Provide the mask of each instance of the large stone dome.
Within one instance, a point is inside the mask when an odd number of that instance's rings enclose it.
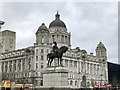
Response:
[[[60,16],[57,11],[57,14],[55,16],[55,20],[50,23],[49,28],[52,27],[56,26],[65,27],[66,29],[66,27],[65,23],[61,20],[60,21]]]

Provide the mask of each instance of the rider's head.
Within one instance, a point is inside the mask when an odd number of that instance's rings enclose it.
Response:
[[[52,42],[56,45],[58,44],[56,42]]]

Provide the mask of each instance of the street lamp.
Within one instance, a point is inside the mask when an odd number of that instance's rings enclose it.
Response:
[[[4,25],[5,22],[4,21],[0,21],[0,29],[1,31],[1,26]]]

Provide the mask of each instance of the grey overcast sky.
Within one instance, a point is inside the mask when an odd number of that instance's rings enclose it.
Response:
[[[1,14],[0,18],[5,21],[5,25],[3,26],[2,30],[6,30],[6,29],[14,31],[17,33],[16,36],[17,44],[16,48],[22,48],[27,47],[33,45],[34,42],[35,44],[35,33],[40,25],[44,22],[48,28],[50,22],[54,20],[57,9],[59,12],[61,20],[65,22],[66,25],[69,32],[71,32],[72,37],[71,38],[72,48],[79,47],[81,48],[79,49],[86,49],[88,53],[93,52],[95,55],[95,50],[98,43],[101,41],[105,46],[107,48],[108,60],[109,61],[116,63],[118,63],[118,7],[117,2],[5,2],[1,3],[2,10],[1,8]]]

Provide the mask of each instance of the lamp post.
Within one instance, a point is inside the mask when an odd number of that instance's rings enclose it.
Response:
[[[0,21],[0,31],[2,27],[2,24],[3,26],[5,22],[4,21]]]

